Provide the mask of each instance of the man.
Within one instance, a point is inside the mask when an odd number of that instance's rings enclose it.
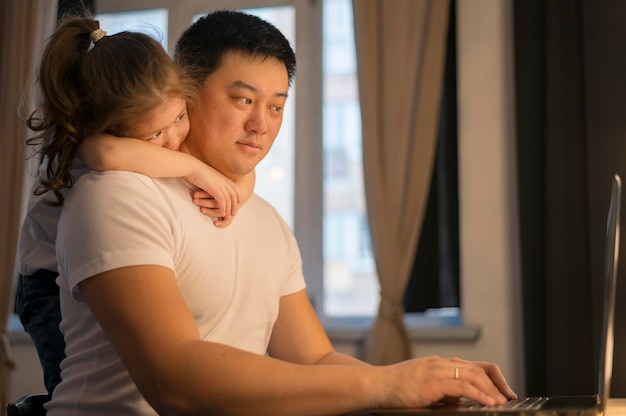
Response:
[[[375,407],[425,406],[437,400],[464,396],[486,404],[498,404],[514,396],[496,365],[430,357],[384,367],[374,367],[334,351],[306,296],[299,251],[293,235],[274,208],[255,195],[240,210],[235,221],[225,229],[216,228],[187,200],[192,189],[181,179],[154,179],[128,172],[90,172],[79,180],[66,199],[57,235],[60,296],[67,357],[62,364],[62,380],[47,407],[49,415],[82,414],[214,414],[334,414]],[[221,11],[198,20],[183,34],[176,48],[176,62],[197,78],[199,97],[189,108],[191,130],[182,150],[200,159],[236,181],[253,170],[269,151],[278,132],[291,81],[295,71],[295,57],[287,41],[277,29],[256,17],[237,12]]]

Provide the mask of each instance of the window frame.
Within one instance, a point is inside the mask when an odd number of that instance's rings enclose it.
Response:
[[[210,10],[227,9],[246,9],[275,6],[292,6],[295,11],[295,30],[297,58],[297,75],[292,88],[295,92],[295,120],[294,191],[294,215],[293,230],[302,254],[303,271],[307,281],[307,291],[322,322],[327,322],[322,309],[323,289],[323,233],[322,124],[322,1],[277,0],[98,0],[95,13],[107,13],[145,9],[164,8],[168,10],[168,51],[171,55],[178,39],[191,22],[193,16]]]
[[[187,28],[195,15],[218,9],[249,9],[266,7],[293,6],[295,13],[295,30],[297,62],[297,75],[293,86],[295,111],[294,200],[293,222],[294,232],[302,255],[303,271],[307,284],[307,292],[321,322],[333,338],[345,336],[346,332],[355,331],[359,340],[370,325],[375,317],[361,316],[328,316],[324,310],[324,271],[323,230],[324,226],[323,151],[323,99],[322,32],[323,0],[101,0],[97,0],[96,13],[106,13],[146,9],[163,8],[168,9],[168,52],[172,55],[178,38]],[[422,336],[419,328],[441,328],[447,334],[443,337],[459,338],[458,328],[463,326],[461,309],[444,308],[425,313],[405,313],[405,322],[412,331],[412,338],[416,339]],[[466,328],[470,333],[459,336],[463,339],[475,339],[478,331],[475,327]]]

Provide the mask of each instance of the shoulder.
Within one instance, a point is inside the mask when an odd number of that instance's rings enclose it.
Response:
[[[282,217],[278,211],[272,204],[262,197],[255,193],[254,193],[247,202],[244,206],[259,213],[263,213],[265,215],[274,216],[283,220]]]
[[[84,192],[96,187],[101,187],[114,186],[122,188],[134,188],[140,186],[150,186],[154,182],[152,178],[141,174],[125,171],[97,171],[91,170],[81,176],[72,189],[72,192],[79,190]]]
[[[262,197],[254,193],[252,196],[242,209],[252,213],[257,220],[269,221],[278,225],[282,228],[289,228],[283,217],[274,206]]]
[[[175,207],[179,206],[184,201],[191,205],[187,183],[179,179],[155,179],[136,173],[121,171],[111,171],[103,172],[91,171],[81,177],[70,191],[63,206],[61,218],[71,218],[71,222],[86,224],[96,218],[105,221],[121,221],[120,217],[137,220],[147,218],[155,221],[171,217],[175,211]]]
[[[70,205],[82,201],[86,198],[95,198],[92,202],[113,199],[132,199],[145,198],[154,199],[162,196],[164,189],[181,187],[187,189],[183,181],[177,178],[157,179],[153,178],[137,173],[125,171],[89,171],[80,178],[71,189],[65,204]]]
[[[253,229],[258,233],[288,241],[290,245],[295,244],[295,238],[290,227],[276,208],[266,200],[257,194],[253,194],[246,204],[240,209],[233,223],[234,224],[239,221],[239,225],[248,230]]]

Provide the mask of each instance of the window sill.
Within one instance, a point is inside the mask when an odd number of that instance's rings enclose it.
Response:
[[[475,325],[468,325],[463,323],[458,308],[440,313],[435,314],[427,313],[406,313],[404,321],[412,342],[476,342],[480,335],[480,327]],[[332,342],[340,342],[359,343],[364,342],[373,322],[373,318],[335,318],[323,320],[323,324],[328,335]]]
[[[476,326],[463,325],[456,327],[408,327],[409,337],[412,342],[473,342],[477,341],[480,335],[480,328]],[[344,342],[357,343],[365,341],[369,328],[363,329],[357,329],[353,327],[347,327],[343,328],[335,327],[333,328],[326,328],[326,332],[332,342]]]

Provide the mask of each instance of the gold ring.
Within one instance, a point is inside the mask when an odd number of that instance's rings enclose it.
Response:
[[[455,367],[454,370],[454,377],[453,377],[455,380],[459,379],[459,371],[460,371],[459,367]]]

